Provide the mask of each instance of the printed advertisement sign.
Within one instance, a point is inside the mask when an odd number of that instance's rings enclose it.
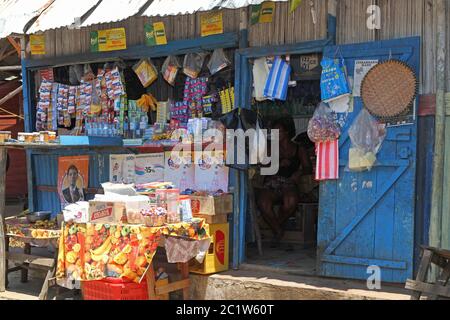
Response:
[[[89,184],[89,156],[71,156],[69,157],[60,157],[58,160],[58,193],[60,197],[62,208],[69,204],[75,203],[79,201],[86,201],[86,190]]]
[[[119,50],[123,50],[127,48],[126,41],[126,35],[125,28],[113,28],[115,29],[100,30],[91,32],[90,40],[91,52],[105,52]]]
[[[45,41],[45,35],[30,35],[30,43],[31,55],[44,55],[46,54]]]
[[[223,26],[223,17],[222,12],[218,11],[220,12],[205,13],[201,14],[201,36],[203,37],[211,35],[220,34],[224,33]]]

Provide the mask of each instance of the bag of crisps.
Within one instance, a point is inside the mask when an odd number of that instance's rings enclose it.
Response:
[[[142,59],[135,65],[133,67],[134,72],[136,73],[142,84],[145,88],[146,88],[152,84],[158,77],[158,73],[155,66],[152,63],[149,58],[144,58],[146,59]]]

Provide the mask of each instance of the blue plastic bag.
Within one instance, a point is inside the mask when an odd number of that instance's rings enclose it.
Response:
[[[344,95],[351,93],[350,87],[348,82],[345,64],[343,59],[332,59],[324,57],[321,63],[322,67],[321,86],[321,93],[322,101],[328,102]]]

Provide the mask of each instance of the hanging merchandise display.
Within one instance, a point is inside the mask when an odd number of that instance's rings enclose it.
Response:
[[[194,79],[198,77],[202,69],[204,61],[207,55],[207,53],[202,52],[200,53],[192,53],[186,54],[185,59],[184,57],[183,70],[184,74],[191,78],[195,78]]]
[[[175,84],[175,80],[178,73],[179,68],[181,68],[181,67],[178,60],[176,56],[168,56],[164,62],[163,67],[162,65],[161,73],[163,74],[163,78],[171,85],[173,86]]]
[[[270,70],[269,66],[267,63],[267,58],[265,57],[254,60],[253,69],[254,92],[253,95],[257,101],[263,101],[269,99],[264,96],[264,90]]]
[[[232,111],[235,107],[235,102],[234,87],[230,87],[223,90],[219,92],[219,95],[222,107],[222,114],[226,114]]]
[[[349,130],[349,136],[351,140],[351,147],[349,151],[349,164],[347,169],[351,171],[370,171],[376,162],[376,157],[386,136],[386,126],[380,123],[364,108],[359,115]]]
[[[398,116],[408,111],[411,107],[417,94],[418,86],[418,82],[415,73],[408,65],[401,61],[397,60],[388,60],[373,67],[364,78],[361,87],[361,95],[364,105],[371,114],[376,117],[385,120]]]
[[[156,69],[149,59],[145,58],[147,59],[141,59],[133,68],[134,72],[135,71],[139,78],[143,86],[146,88],[152,84],[158,78],[158,74]]]
[[[264,96],[270,99],[276,99],[286,101],[289,82],[290,76],[292,70],[290,65],[284,60],[279,57],[276,57],[271,69],[268,77],[266,83],[264,90]]]
[[[208,68],[210,71],[211,75],[213,75],[229,66],[230,65],[230,61],[229,60],[226,56],[224,50],[221,48],[217,49],[215,49],[208,64]]]
[[[337,120],[335,113],[323,102],[318,106],[312,118],[309,122],[308,129],[308,135],[311,141],[317,143],[325,141],[331,141],[339,139],[341,132],[341,128],[336,120]]]
[[[345,95],[349,95],[351,92],[347,77],[347,73],[345,65],[344,59],[333,59],[324,57],[321,63],[322,67],[321,84],[321,93],[322,101],[328,102],[341,97]]]
[[[316,154],[317,158],[316,163],[316,171],[315,178],[317,181],[334,180],[339,179],[339,144],[338,140],[332,140],[330,141],[324,141],[316,143]]]

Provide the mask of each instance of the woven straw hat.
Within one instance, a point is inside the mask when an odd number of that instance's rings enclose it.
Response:
[[[404,114],[410,107],[413,103],[417,93],[418,87],[418,82],[413,69],[403,62],[398,60],[388,60],[377,65],[372,68],[363,79],[361,87],[361,97],[365,106],[373,116],[387,119]]]

